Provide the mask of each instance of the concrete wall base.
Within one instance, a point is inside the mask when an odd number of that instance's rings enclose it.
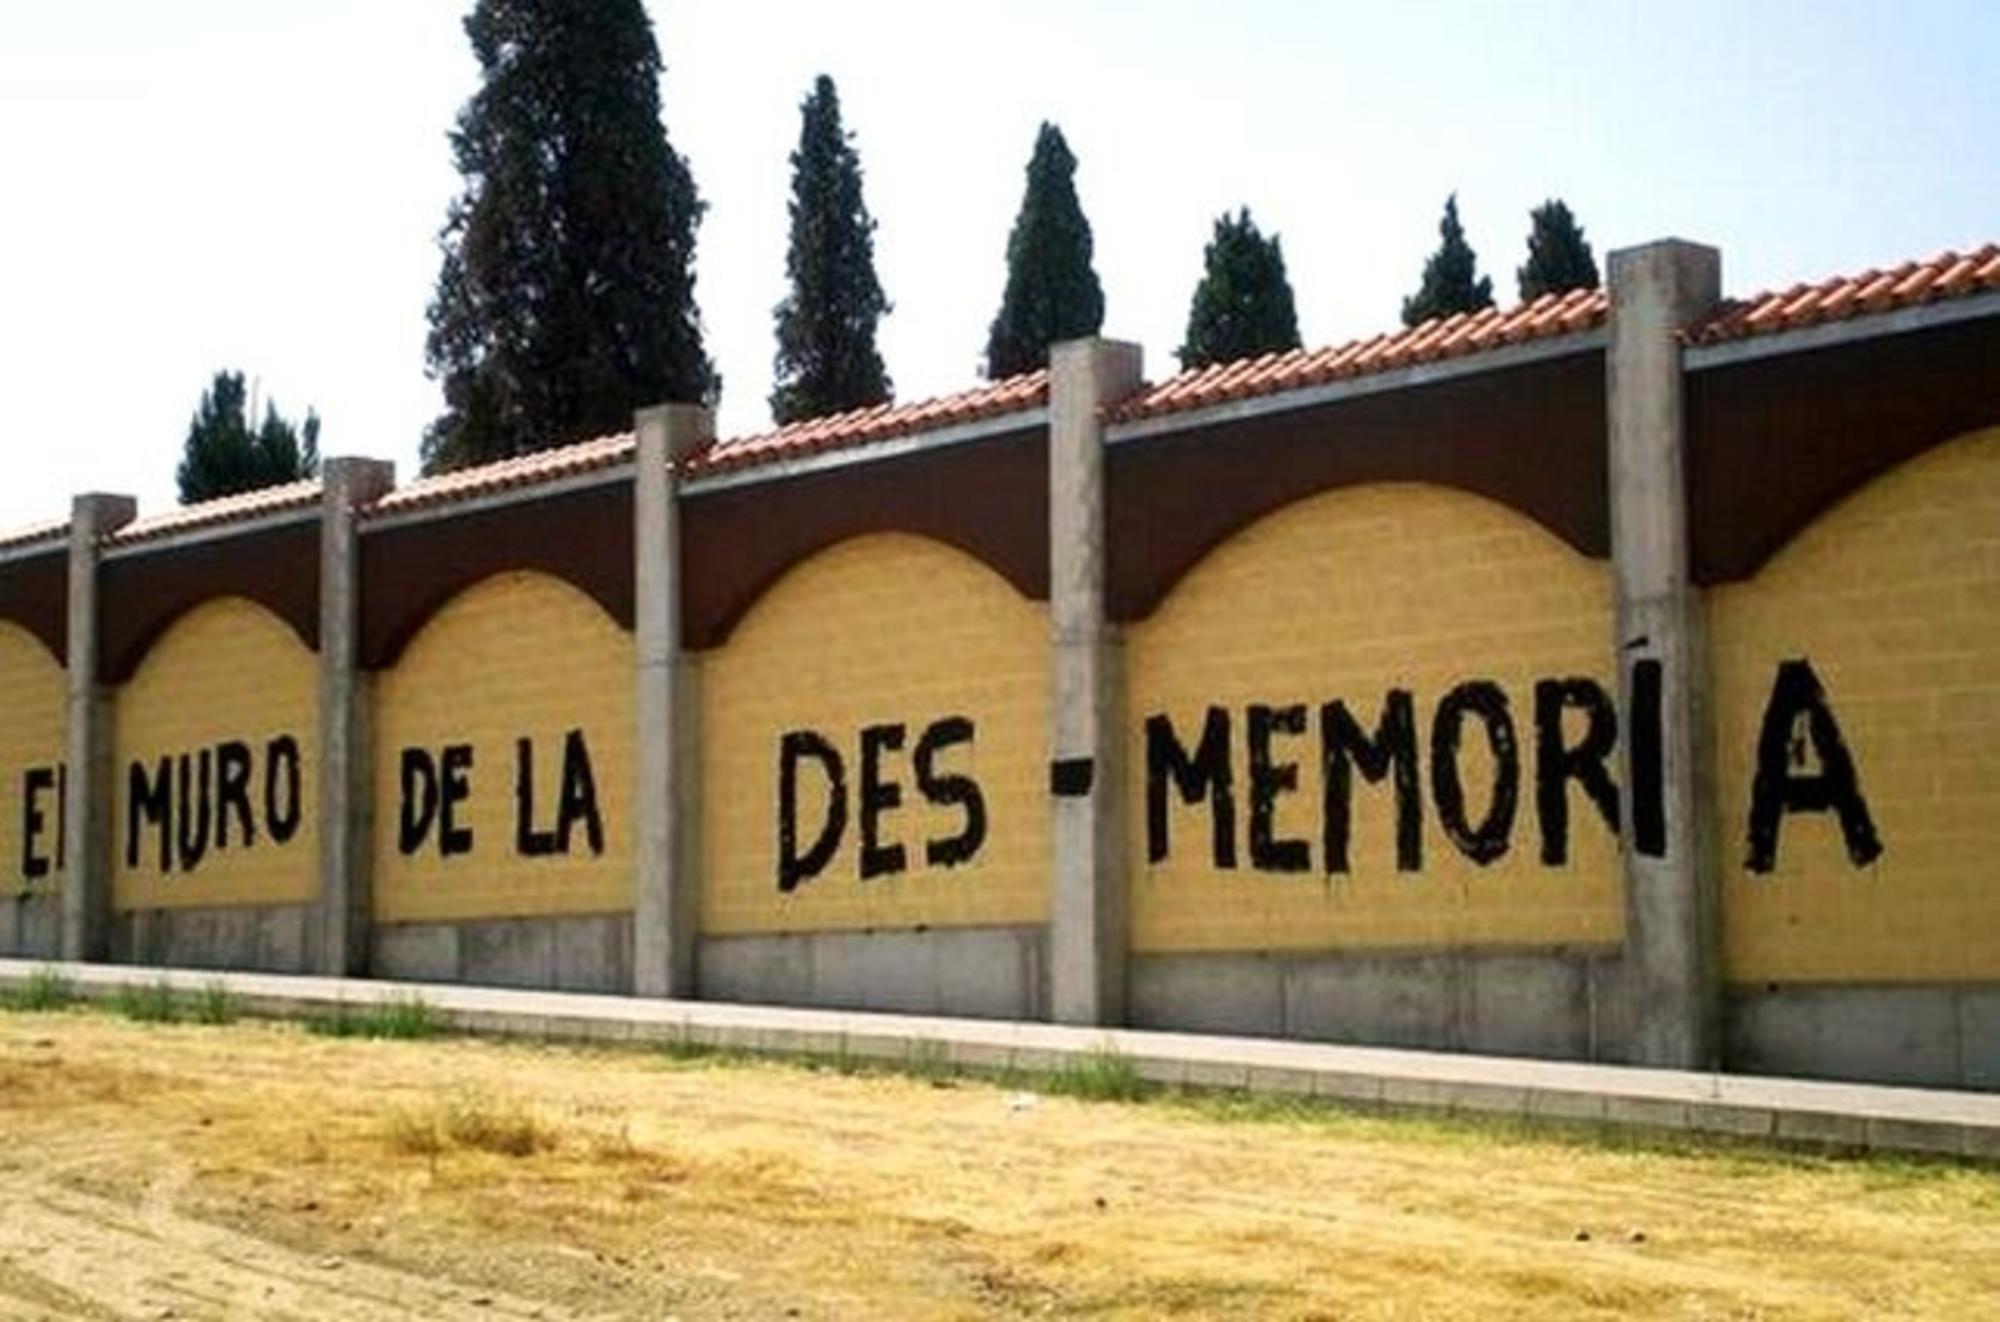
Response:
[[[625,994],[632,988],[633,925],[628,914],[496,919],[449,923],[409,923],[374,927],[371,972],[381,978],[547,990]]]
[[[1727,1068],[1733,1071],[1801,1077],[2000,1091],[2000,985],[1734,987],[1728,990],[1725,1007]]]
[[[186,908],[118,911],[112,915],[110,939],[112,958],[117,963],[209,969],[236,969],[284,973],[312,972],[318,948],[319,913],[313,905],[273,905],[256,907]]]
[[[31,894],[21,894],[0,898],[0,954],[8,957],[54,959],[61,956],[61,895],[53,891]]]
[[[1046,936],[1041,928],[932,929],[920,932],[842,932],[702,939],[696,960],[700,997],[713,1000],[985,1018],[1045,1018],[1048,1000]]]
[[[1584,950],[1501,954],[1469,952],[1369,956],[1271,953],[1140,955],[1131,962],[1130,1020],[1135,1027],[1574,1060],[1614,1059],[1617,1034],[1606,1020],[1616,957]]]

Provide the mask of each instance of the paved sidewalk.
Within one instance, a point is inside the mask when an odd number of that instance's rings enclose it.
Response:
[[[55,970],[86,998],[107,999],[126,986],[165,984],[189,992],[220,981],[249,1015],[294,1017],[419,995],[454,1030],[551,1041],[649,1044],[679,1041],[741,1050],[901,1061],[924,1055],[975,1070],[1050,1070],[1100,1051],[1116,1051],[1150,1081],[1315,1096],[1356,1103],[1704,1133],[1850,1149],[1953,1155],[2000,1162],[2000,1095],[1147,1031],[1063,1027],[1045,1023],[947,1018],[302,976],[0,960],[0,988],[15,988],[40,971]]]

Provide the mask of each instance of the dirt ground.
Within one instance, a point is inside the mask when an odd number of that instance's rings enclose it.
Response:
[[[1718,1150],[1665,1151],[1453,1124],[1215,1104],[1115,1104],[1050,1097],[992,1084],[456,1040],[401,1042],[318,1038],[290,1025],[146,1025],[76,1010],[0,1016],[0,1316],[10,1319],[935,1318],[1044,1316],[1353,1318],[2000,1318],[2000,1172]]]

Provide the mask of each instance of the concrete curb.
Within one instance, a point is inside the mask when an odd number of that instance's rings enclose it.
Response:
[[[1052,1070],[1109,1050],[1129,1061],[1144,1079],[1165,1084],[1317,1097],[1366,1105],[1707,1135],[1798,1145],[2000,1161],[2000,1095],[1120,1029],[1076,1028],[1037,1022],[978,1020],[367,980],[0,959],[0,989],[17,989],[41,972],[58,974],[86,1000],[109,1000],[125,988],[165,985],[183,993],[221,984],[249,1016],[293,1018],[420,996],[450,1029],[473,1034],[572,1043],[663,1045],[677,1042],[743,1051],[907,1063],[927,1052],[965,1070]]]

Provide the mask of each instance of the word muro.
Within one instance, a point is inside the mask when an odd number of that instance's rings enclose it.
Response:
[[[194,872],[212,850],[253,847],[262,837],[279,846],[295,836],[302,818],[300,748],[293,735],[278,735],[257,749],[242,740],[225,740],[199,750],[163,755],[152,761],[132,760],[127,767],[125,864],[128,869],[141,868],[142,851],[154,854],[161,873]],[[156,847],[143,851],[149,831]]]
[[[1389,689],[1372,721],[1366,724],[1344,700],[1329,701],[1310,714],[1305,704],[1246,706],[1240,724],[1226,707],[1208,706],[1197,738],[1186,740],[1167,714],[1151,715],[1145,725],[1147,859],[1156,865],[1170,856],[1169,800],[1208,807],[1211,863],[1219,871],[1239,868],[1239,839],[1251,871],[1286,874],[1312,872],[1316,842],[1320,869],[1327,875],[1349,874],[1355,783],[1386,784],[1394,805],[1396,869],[1412,873],[1423,870],[1424,767],[1427,763],[1430,807],[1451,848],[1477,865],[1490,866],[1510,854],[1521,809],[1524,752],[1510,695],[1494,681],[1476,679],[1457,684],[1440,699],[1421,743],[1414,697],[1407,689]],[[1776,864],[1780,825],[1789,813],[1836,814],[1850,859],[1860,867],[1883,852],[1853,762],[1817,674],[1802,658],[1779,664],[1758,739],[1744,862],[1749,872],[1768,873]],[[1622,795],[1612,775],[1621,736],[1612,696],[1590,678],[1557,678],[1535,683],[1529,715],[1540,862],[1563,867],[1570,854],[1572,789],[1579,791],[1614,837],[1620,830]],[[1667,839],[1660,665],[1643,659],[1632,668],[1630,722],[1632,846],[1641,856],[1662,857]],[[1320,776],[1319,839],[1280,835],[1276,826],[1278,804],[1300,791],[1301,759],[1316,755]],[[1468,737],[1486,741],[1491,782],[1469,796],[1462,761]],[[1580,715],[1581,737],[1567,738],[1565,716]]]
[[[514,767],[514,852],[523,858],[571,855],[579,830],[591,855],[604,853],[605,828],[586,737],[580,728],[565,733],[552,819],[548,826],[539,825],[534,740],[524,737],[516,740]],[[399,759],[398,850],[406,858],[422,851],[434,841],[438,856],[448,858],[473,853],[476,844],[473,825],[460,819],[459,810],[473,796],[474,745],[459,742],[436,749],[404,748]]]

